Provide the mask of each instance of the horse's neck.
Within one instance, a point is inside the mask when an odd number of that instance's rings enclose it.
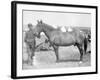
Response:
[[[43,31],[48,39],[50,39],[50,31],[46,30],[48,31],[45,30]]]
[[[43,31],[48,38],[49,39],[50,39],[50,35],[53,30],[54,29],[49,29],[49,28],[45,26],[43,30]]]

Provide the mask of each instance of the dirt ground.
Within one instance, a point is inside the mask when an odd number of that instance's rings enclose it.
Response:
[[[71,67],[80,67],[91,66],[91,53],[84,54],[83,57],[83,61],[81,64],[79,60],[80,60],[80,54],[78,49],[76,48],[78,47],[73,46],[70,46],[66,47],[60,47],[59,50],[59,60],[60,58],[59,62],[56,62],[56,58],[55,53],[53,50],[49,51],[45,51],[35,52],[35,57],[33,59],[33,66],[27,64],[23,64],[23,69],[39,69],[54,68],[62,68],[66,67],[64,68]],[[26,53],[26,46],[23,40],[23,59],[24,61],[27,60],[28,56],[28,53]],[[36,45],[37,45],[45,41],[45,39],[46,39],[48,38],[44,35],[41,35],[41,39],[36,38]],[[81,27],[79,28],[85,32],[91,31],[90,30],[90,28]],[[91,45],[88,45],[88,50],[86,51],[90,51]],[[23,39],[24,41],[25,32],[23,32]]]
[[[42,69],[45,68],[43,69],[50,68],[63,68],[67,67],[65,68],[70,67],[80,67],[91,66],[91,53],[84,54],[83,57],[83,61],[81,64],[79,60],[80,60],[80,54],[77,48],[78,47],[72,46],[68,47],[59,47],[59,60],[60,58],[59,62],[56,62],[56,57],[54,51],[45,51],[35,52],[35,57],[33,59],[33,65],[31,66],[32,65],[23,64],[23,69]]]

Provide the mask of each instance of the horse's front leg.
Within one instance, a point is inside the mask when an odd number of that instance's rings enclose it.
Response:
[[[56,57],[56,62],[60,61],[59,60],[59,55],[58,50],[58,46],[53,45],[55,46],[53,46],[54,48],[55,53]]]

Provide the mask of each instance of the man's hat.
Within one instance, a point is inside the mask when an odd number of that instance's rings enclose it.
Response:
[[[30,23],[29,22],[28,27],[32,27],[32,24]]]

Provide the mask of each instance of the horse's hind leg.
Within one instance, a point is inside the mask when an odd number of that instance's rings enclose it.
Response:
[[[80,61],[83,61],[83,50],[81,46],[80,51],[81,51],[80,56]]]
[[[77,45],[78,48],[80,53],[80,60],[82,63],[83,57],[83,50],[81,45]]]

